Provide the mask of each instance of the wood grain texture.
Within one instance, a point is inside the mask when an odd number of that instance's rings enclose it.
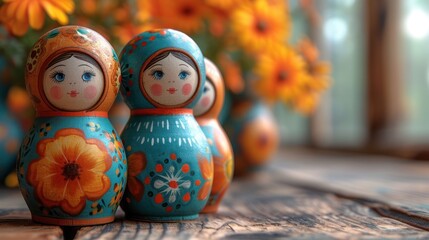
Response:
[[[279,152],[278,158],[265,169],[247,178],[234,180],[217,214],[201,215],[197,220],[174,223],[153,223],[132,221],[125,219],[122,211],[118,212],[116,221],[111,224],[81,228],[77,231],[75,239],[282,239],[286,238],[301,239],[354,239],[359,238],[378,239],[382,238],[399,239],[405,238],[418,239],[429,239],[429,232],[403,221],[400,214],[388,215],[392,213],[388,208],[392,202],[382,196],[396,195],[392,192],[376,191],[380,186],[389,181],[393,184],[399,179],[390,176],[400,172],[417,183],[426,179],[402,170],[409,165],[402,162],[404,166],[397,168],[388,158],[384,173],[379,169],[379,173],[375,163],[366,162],[366,167],[359,168],[351,163],[342,162],[344,156],[321,153],[314,154],[298,151]],[[0,239],[62,239],[61,227],[37,225],[31,222],[29,213],[18,191],[2,189],[0,193]],[[414,207],[423,203],[424,195],[418,184],[413,194],[413,183],[406,190],[413,199],[408,206],[406,198],[398,196],[393,198],[411,209],[418,209]],[[397,186],[390,186],[389,189],[399,189],[402,184]],[[406,216],[410,213],[404,208],[400,208]],[[360,173],[362,178],[358,177],[359,173],[366,168],[366,174]],[[366,160],[385,160],[375,157]],[[421,219],[423,224],[427,223],[426,219]],[[353,160],[356,156],[348,156]],[[378,178],[386,180],[378,182]],[[426,212],[423,207],[420,211]]]

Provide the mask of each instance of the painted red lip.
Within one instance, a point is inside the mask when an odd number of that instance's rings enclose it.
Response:
[[[170,88],[166,90],[171,94],[173,94],[178,90],[174,88]]]
[[[69,96],[73,98],[75,97],[80,93],[75,90],[73,90],[67,94],[71,95]]]

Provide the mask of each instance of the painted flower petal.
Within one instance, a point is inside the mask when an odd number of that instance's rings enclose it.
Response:
[[[154,187],[157,189],[159,189],[165,186],[166,185],[163,181],[159,180],[156,180],[154,183]]]
[[[133,176],[138,176],[146,167],[147,162],[145,154],[142,152],[138,152],[131,154],[128,158],[128,172],[130,176],[135,177]]]
[[[176,194],[175,193],[171,193],[169,199],[169,203],[174,203],[176,200]]]
[[[81,174],[79,182],[80,182],[80,186],[85,194],[88,198],[88,199],[95,200],[106,193],[110,187],[111,183],[110,184],[110,179],[102,173],[95,173],[89,170],[85,171]]]
[[[207,198],[208,197],[211,190],[212,182],[210,181],[208,181],[204,183],[203,187],[199,190],[198,194],[198,198],[199,200],[203,200]]]
[[[128,179],[128,184],[127,188],[128,190],[131,194],[138,202],[142,199],[144,191],[144,186],[139,180],[134,177],[132,177]]]
[[[180,186],[187,189],[190,188],[191,184],[192,183],[188,180],[187,180],[183,182]]]

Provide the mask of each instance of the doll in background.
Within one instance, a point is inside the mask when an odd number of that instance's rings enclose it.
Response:
[[[205,58],[206,74],[206,82],[203,90],[203,94],[199,101],[194,108],[194,114],[196,119],[208,140],[213,157],[214,167],[214,174],[213,185],[209,199],[206,206],[202,212],[205,213],[216,213],[223,197],[231,182],[233,174],[233,154],[230,142],[226,134],[218,121],[218,117],[222,108],[224,99],[225,91],[222,77],[217,67],[209,60]]]
[[[125,100],[131,110],[131,117],[121,136],[123,140],[129,162],[128,183],[121,205],[128,218],[140,220],[161,221],[171,221],[195,219],[208,201],[213,179],[213,166],[211,153],[206,139],[192,113],[192,108],[198,100],[202,93],[205,80],[205,69],[203,55],[195,42],[186,35],[178,31],[166,29],[144,32],[134,37],[124,48],[121,53],[121,67],[123,80],[121,90]]]
[[[115,99],[119,85],[119,66],[118,59],[111,45],[99,34],[87,28],[76,26],[66,26],[52,30],[41,37],[29,54],[26,71],[26,86],[36,109],[36,117],[33,127],[28,133],[20,149],[17,173],[22,193],[31,212],[33,220],[40,223],[69,226],[102,224],[112,222],[123,193],[126,182],[127,161],[121,141],[107,117],[107,113]]]

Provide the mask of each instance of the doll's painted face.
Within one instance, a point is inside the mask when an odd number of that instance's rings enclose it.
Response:
[[[149,63],[143,72],[142,78],[144,91],[151,101],[153,101],[161,105],[168,106],[180,105],[191,99],[194,95],[198,86],[198,74],[195,65],[189,57],[181,53],[175,52],[166,52],[158,56]]]
[[[50,62],[44,74],[43,83],[43,89],[48,101],[55,107],[62,110],[71,111],[80,111],[87,110],[94,106],[100,99],[103,93],[104,87],[104,78],[100,67],[93,59],[86,55],[79,53],[68,53],[58,57]]]
[[[205,114],[213,106],[215,99],[215,95],[216,95],[214,87],[212,83],[208,77],[203,90],[203,94],[194,108],[194,114],[195,116],[199,116]]]

